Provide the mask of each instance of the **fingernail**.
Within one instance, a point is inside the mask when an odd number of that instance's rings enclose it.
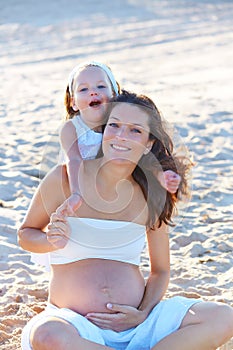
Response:
[[[109,303],[107,304],[107,308],[112,309],[112,305],[113,304]]]

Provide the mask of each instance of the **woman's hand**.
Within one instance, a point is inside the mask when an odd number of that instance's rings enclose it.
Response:
[[[62,214],[56,212],[51,215],[50,222],[48,225],[48,229],[46,234],[47,236],[47,240],[53,245],[55,249],[60,249],[64,248],[68,241],[70,234],[70,227],[64,215],[60,215]]]
[[[86,316],[87,319],[99,327],[103,329],[110,329],[119,332],[135,327],[141,323],[145,320],[147,316],[144,312],[137,309],[131,306],[118,304],[112,304],[108,303],[106,307],[113,312],[109,313],[88,313]]]

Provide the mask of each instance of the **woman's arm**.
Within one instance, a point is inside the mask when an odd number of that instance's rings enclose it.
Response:
[[[150,261],[150,266],[151,268],[149,277],[146,284],[146,287],[143,299],[138,309],[142,311],[147,315],[157,303],[161,300],[165,293],[169,282],[170,274],[170,254],[169,243],[168,226],[162,223],[161,227],[158,227],[154,230],[150,229],[147,233],[148,249]]]
[[[68,192],[68,184],[65,167],[57,166],[46,176],[40,184],[33,197],[24,221],[18,231],[18,241],[21,247],[26,250],[37,253],[44,253],[57,249],[52,244],[48,242],[45,231],[50,221],[50,216],[65,199]]]

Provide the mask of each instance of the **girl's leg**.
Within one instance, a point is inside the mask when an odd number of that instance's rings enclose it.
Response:
[[[180,328],[176,331],[163,339],[152,348],[154,350],[165,350],[169,349],[176,350],[214,350],[229,340],[233,335],[233,308],[221,303],[201,302],[192,306],[184,318]]]
[[[54,317],[52,317],[40,323],[38,322],[31,332],[30,341],[32,345],[32,350],[49,350],[53,349],[60,350],[81,350],[113,350],[112,348],[92,342],[88,340],[81,338],[74,326],[62,319]]]

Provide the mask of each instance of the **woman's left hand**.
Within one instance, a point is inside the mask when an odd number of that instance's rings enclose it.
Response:
[[[70,227],[66,219],[63,215],[59,214],[56,213],[52,213],[52,214],[50,218],[50,223],[48,224],[48,228],[46,233],[47,239],[55,249],[61,249],[65,247],[69,239],[70,233]]]
[[[110,329],[119,332],[135,327],[141,323],[145,320],[147,316],[144,312],[137,309],[131,306],[118,304],[107,304],[107,308],[113,312],[111,313],[88,313],[86,316],[87,319],[99,327],[103,329]]]

